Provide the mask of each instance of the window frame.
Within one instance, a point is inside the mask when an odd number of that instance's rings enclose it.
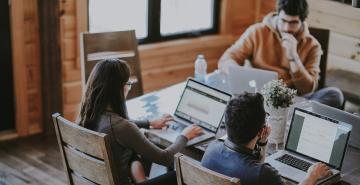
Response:
[[[137,39],[139,44],[155,43],[158,42],[178,39],[185,38],[192,38],[199,37],[205,35],[215,34],[219,32],[220,18],[220,7],[221,3],[220,0],[213,0],[213,24],[212,28],[208,29],[200,30],[168,35],[164,36],[161,35],[160,27],[161,15],[161,0],[148,0],[148,6],[147,33],[147,37],[143,38]],[[89,8],[90,4],[88,0],[87,14],[88,18],[90,13]],[[88,30],[90,30],[90,21],[88,21]]]

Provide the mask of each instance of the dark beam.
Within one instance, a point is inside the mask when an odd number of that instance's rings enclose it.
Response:
[[[51,115],[55,112],[63,112],[62,95],[61,63],[60,34],[60,21],[59,0],[38,0],[39,17],[40,27],[41,63],[42,94],[43,114],[43,121],[45,134],[48,135],[54,134],[54,127],[52,122]]]

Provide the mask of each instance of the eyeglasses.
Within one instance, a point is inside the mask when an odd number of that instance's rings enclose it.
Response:
[[[293,27],[297,26],[302,22],[299,20],[291,20],[291,21],[281,18],[280,19],[281,23],[284,24],[288,24],[288,25]]]
[[[269,120],[270,114],[267,112],[265,112],[265,121],[267,122]]]
[[[130,77],[128,81],[129,82],[124,83],[128,86],[128,90],[130,90],[132,85],[138,82],[138,79],[135,77]]]

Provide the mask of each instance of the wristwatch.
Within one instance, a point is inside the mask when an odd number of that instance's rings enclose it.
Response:
[[[267,145],[268,141],[267,139],[266,142],[263,143],[259,141],[257,143],[258,146],[262,147]]]
[[[291,62],[295,62],[296,61],[295,58],[290,58],[292,59],[288,59],[290,63]]]

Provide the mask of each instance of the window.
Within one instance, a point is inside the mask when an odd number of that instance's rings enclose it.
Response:
[[[218,29],[219,5],[219,0],[135,0],[89,0],[89,32],[99,32],[120,30],[135,29],[137,38],[139,39],[140,43],[148,43],[179,38],[194,37],[207,34],[217,33]]]
[[[101,32],[118,30],[135,29],[137,38],[142,39],[148,37],[147,22],[147,16],[148,0],[89,0],[89,32]]]

